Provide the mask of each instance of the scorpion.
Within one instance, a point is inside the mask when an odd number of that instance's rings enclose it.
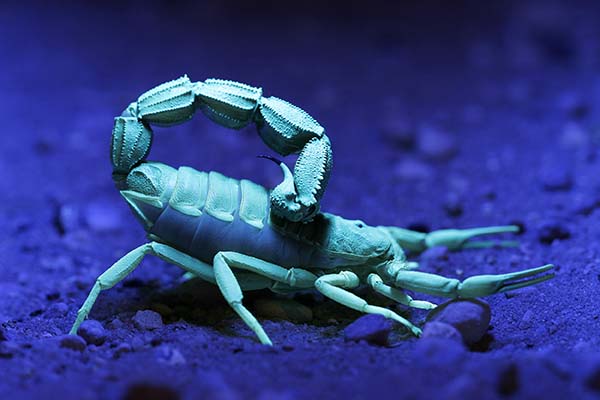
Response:
[[[263,97],[262,89],[232,81],[212,79],[194,83],[185,75],[147,91],[115,118],[111,147],[112,177],[118,189],[145,230],[149,241],[127,253],[98,277],[78,313],[70,333],[74,335],[91,310],[100,292],[112,288],[134,270],[146,255],[154,255],[185,270],[187,275],[197,277],[217,285],[229,305],[254,333],[262,344],[273,345],[257,318],[243,305],[243,291],[269,289],[276,293],[290,293],[302,290],[315,289],[329,299],[360,312],[379,315],[397,322],[417,337],[421,334],[421,329],[391,309],[371,304],[351,291],[363,283],[382,295],[408,307],[430,310],[437,306],[432,302],[412,299],[405,290],[446,298],[474,298],[508,291],[543,282],[553,277],[552,264],[505,274],[471,276],[463,281],[417,270],[419,264],[408,260],[405,250],[416,254],[434,246],[445,246],[450,250],[493,247],[497,242],[472,239],[481,235],[518,232],[519,228],[514,225],[459,229],[443,229],[427,233],[391,226],[370,226],[359,220],[352,220],[320,211],[320,201],[327,185],[332,165],[332,154],[329,140],[320,124],[302,109],[276,97]],[[146,160],[152,141],[151,125],[168,126],[186,122],[199,108],[209,119],[223,126],[239,130],[254,121],[262,140],[279,155],[299,154],[293,172],[282,162],[273,158],[283,172],[283,181],[271,190],[246,179],[236,180],[214,171],[202,172],[185,166],[175,169],[165,164]]]

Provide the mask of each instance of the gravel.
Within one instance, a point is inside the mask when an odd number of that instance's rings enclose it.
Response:
[[[428,314],[428,321],[441,322],[453,326],[461,335],[465,344],[470,345],[478,342],[486,333],[491,319],[491,312],[488,303],[478,299],[457,299],[445,303],[439,306]]]

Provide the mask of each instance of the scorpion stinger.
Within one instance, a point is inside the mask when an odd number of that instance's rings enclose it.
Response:
[[[74,335],[91,310],[100,292],[116,285],[135,269],[146,255],[154,255],[181,268],[190,274],[217,285],[231,307],[265,345],[273,343],[260,323],[243,304],[243,291],[267,288],[278,294],[314,288],[329,299],[360,312],[382,315],[399,323],[415,336],[420,335],[421,329],[391,309],[371,304],[351,291],[365,282],[375,291],[404,305],[427,310],[434,308],[436,304],[411,298],[404,289],[450,298],[486,296],[540,283],[553,277],[550,265],[503,274],[474,276],[461,280],[415,270],[418,264],[407,260],[404,250],[419,253],[433,246],[445,246],[452,250],[474,247],[487,248],[493,241],[471,241],[477,236],[515,232],[519,229],[513,225],[466,229],[449,229],[424,233],[391,226],[372,227],[359,220],[349,220],[333,214],[318,212],[318,207],[328,181],[332,164],[330,143],[321,126],[301,109],[275,97],[263,98],[261,89],[235,82],[211,79],[194,84],[186,76],[161,85],[143,94],[115,119],[111,147],[113,178],[123,196],[146,231],[149,242],[130,251],[99,276],[79,311],[70,332]],[[293,172],[282,162],[275,159],[283,170],[284,180],[271,191],[247,179],[237,180],[213,171],[203,172],[185,166],[175,169],[162,163],[145,161],[152,142],[151,125],[172,125],[189,120],[196,109],[222,125],[237,129],[253,122],[257,124],[261,138],[279,154],[300,153]]]

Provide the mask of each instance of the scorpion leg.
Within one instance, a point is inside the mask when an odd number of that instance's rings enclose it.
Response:
[[[175,264],[192,273],[212,283],[216,283],[212,269],[209,265],[198,260],[168,246],[157,242],[150,242],[142,245],[132,250],[117,261],[103,273],[98,277],[96,281],[84,303],[78,312],[77,317],[70,331],[70,334],[76,334],[78,329],[82,322],[86,319],[94,304],[100,292],[111,288],[121,281],[135,269],[146,255],[151,254],[155,255],[171,263]]]
[[[216,281],[225,298],[234,310],[255,333],[263,344],[272,345],[271,341],[256,318],[248,311],[242,303],[243,295],[237,279],[233,273],[232,268],[245,270],[265,277],[271,280],[299,288],[312,288],[317,277],[309,271],[294,268],[288,269],[256,258],[239,253],[233,252],[220,252],[215,255],[213,264]]]
[[[358,277],[355,273],[348,271],[343,271],[339,273],[324,275],[318,278],[315,283],[316,289],[327,297],[345,306],[364,313],[381,315],[400,323],[407,328],[416,336],[420,336],[422,330],[412,324],[412,323],[391,310],[383,307],[370,305],[362,298],[350,292],[346,289],[356,288],[361,283]]]
[[[543,266],[511,273],[492,275],[479,275],[468,278],[461,282],[457,279],[448,278],[435,274],[413,271],[399,270],[395,272],[395,285],[402,288],[437,296],[453,298],[469,298],[480,297],[508,291],[536,284],[553,278],[555,274],[549,274],[533,277],[534,276],[547,271],[554,267],[551,263]]]
[[[217,283],[213,269],[210,265],[203,262],[169,246],[158,242],[151,242],[140,246],[128,253],[116,262],[102,274],[98,277],[87,298],[82,306],[78,311],[77,318],[70,331],[70,334],[76,334],[78,329],[82,322],[86,319],[94,304],[100,292],[111,288],[121,281],[135,269],[146,255],[151,254],[160,258],[183,269],[194,276],[199,277],[213,284]],[[269,287],[272,282],[267,279],[259,279],[254,275],[249,274],[246,276],[240,276],[243,288],[249,290]]]
[[[456,250],[468,248],[484,248],[496,246],[511,247],[517,246],[519,242],[513,241],[471,241],[472,238],[483,235],[506,233],[514,233],[519,232],[519,227],[515,225],[508,225],[506,226],[495,226],[466,229],[448,229],[438,230],[428,233],[426,233],[395,227],[384,226],[380,227],[387,231],[398,244],[404,249],[416,252],[421,252],[431,247],[438,246],[444,246],[451,250]]]
[[[376,274],[369,274],[367,281],[370,287],[378,293],[407,306],[420,309],[430,310],[436,307],[437,305],[428,301],[418,300],[414,300],[404,292],[398,289],[385,284],[381,278]]]

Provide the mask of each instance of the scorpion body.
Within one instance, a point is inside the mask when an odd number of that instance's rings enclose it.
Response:
[[[319,211],[319,203],[328,180],[332,157],[328,138],[318,123],[299,108],[276,98],[263,99],[261,90],[231,81],[211,80],[194,84],[185,77],[159,86],[144,94],[115,120],[111,152],[114,180],[122,195],[144,227],[151,241],[131,251],[100,275],[83,305],[71,330],[73,335],[89,313],[100,292],[115,285],[136,268],[146,254],[153,254],[184,269],[190,274],[216,284],[230,305],[254,332],[263,344],[272,344],[261,325],[243,305],[243,291],[267,288],[275,292],[287,292],[311,288],[346,306],[362,312],[382,315],[398,322],[418,336],[420,329],[390,309],[369,304],[350,290],[364,282],[377,292],[407,306],[431,310],[436,304],[411,298],[402,289],[451,298],[484,296],[535,284],[552,278],[553,274],[537,275],[552,269],[551,265],[506,274],[475,276],[462,281],[415,270],[418,264],[407,260],[404,250],[419,252],[436,245],[444,245],[453,250],[472,247],[479,248],[495,245],[490,241],[470,241],[474,236],[517,231],[517,226],[499,226],[459,230],[451,229],[423,233],[395,227],[369,226],[364,223]],[[282,161],[283,181],[271,191],[246,179],[236,180],[215,172],[201,172],[188,167],[173,168],[162,163],[145,161],[152,139],[150,124],[169,125],[188,120],[196,109],[202,110],[208,117],[224,126],[237,129],[254,120],[265,143],[282,155],[300,152],[293,174]]]

